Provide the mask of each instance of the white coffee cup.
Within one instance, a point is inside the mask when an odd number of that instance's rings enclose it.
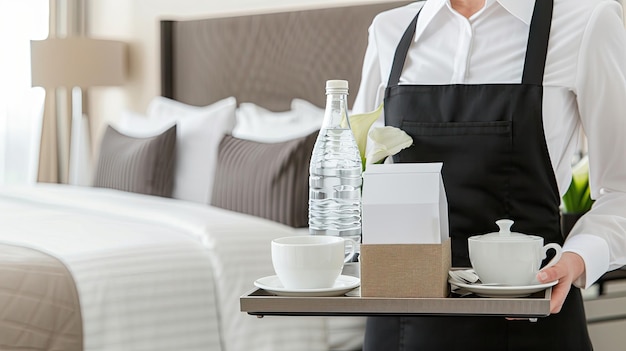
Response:
[[[284,288],[291,289],[316,289],[331,288],[341,273],[344,263],[350,261],[354,255],[357,246],[353,240],[335,236],[311,235],[284,237],[272,240],[271,245],[272,262],[276,273]],[[346,248],[346,242],[350,245],[349,249]],[[346,256],[346,251],[350,252]]]
[[[468,247],[471,264],[483,284],[499,284],[515,286],[524,286],[537,284],[536,276],[541,267],[541,263],[546,257],[548,249],[553,249],[556,253],[554,257],[545,267],[551,266],[557,263],[561,256],[561,246],[555,243],[545,245],[542,237],[517,233],[513,233],[509,230],[514,221],[503,219],[496,222],[500,228],[500,232],[473,236],[468,239]]]

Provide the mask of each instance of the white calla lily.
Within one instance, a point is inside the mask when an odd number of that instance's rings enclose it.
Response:
[[[404,131],[398,128],[390,126],[386,126],[384,127],[377,127],[372,129],[369,133],[369,137],[374,143],[374,145],[368,153],[366,157],[367,164],[373,164],[384,160],[386,157],[394,155],[413,144],[413,139]]]
[[[371,112],[366,113],[362,114],[354,114],[349,117],[350,122],[350,126],[353,133],[360,153],[363,166],[365,166],[366,162],[365,158],[367,139],[368,133],[372,125],[380,116],[382,112],[383,108],[383,104],[380,104],[378,108]]]

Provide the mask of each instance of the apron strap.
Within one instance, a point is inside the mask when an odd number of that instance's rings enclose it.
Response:
[[[522,80],[522,84],[527,84],[542,85],[545,67],[552,17],[553,9],[553,0],[535,0],[535,5],[531,22]]]
[[[391,71],[388,82],[387,87],[394,86],[398,85],[400,76],[402,72],[409,49],[415,33],[418,18],[421,8],[404,33],[396,49]]]
[[[536,0],[530,27],[522,80],[522,84],[531,84],[542,85],[546,59],[553,9],[553,0]],[[397,86],[402,72],[409,49],[415,33],[417,21],[419,16],[418,12],[404,33],[396,49],[388,82],[386,87]]]

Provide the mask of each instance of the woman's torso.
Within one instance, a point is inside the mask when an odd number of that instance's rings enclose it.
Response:
[[[424,19],[417,29],[415,42],[408,54],[399,84],[472,84],[517,83],[521,81],[529,25],[524,18],[515,17],[521,12],[509,12],[497,2],[487,0],[487,6],[469,19],[454,13],[447,7],[445,0],[428,0],[420,16]],[[578,129],[580,125],[578,108],[575,94],[580,45],[584,34],[584,29],[598,1],[556,0],[544,79],[543,119],[546,142],[561,195],[565,191],[571,177],[571,160],[578,147],[579,138]],[[399,39],[409,23],[426,2],[418,2],[404,7],[385,12],[375,19],[370,31],[374,31],[379,58],[380,81],[385,83],[379,87],[381,98],[390,72],[393,55]]]

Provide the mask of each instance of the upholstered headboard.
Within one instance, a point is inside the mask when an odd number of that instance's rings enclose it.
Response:
[[[192,105],[207,105],[230,96],[236,97],[238,102],[252,102],[273,111],[288,110],[290,101],[294,98],[301,98],[320,106],[325,104],[324,84],[327,79],[345,79],[350,82],[351,92],[349,103],[351,105],[359,85],[363,57],[367,46],[368,28],[375,15],[385,10],[411,3],[407,1],[383,3],[222,18],[177,21],[161,20],[162,95]]]

